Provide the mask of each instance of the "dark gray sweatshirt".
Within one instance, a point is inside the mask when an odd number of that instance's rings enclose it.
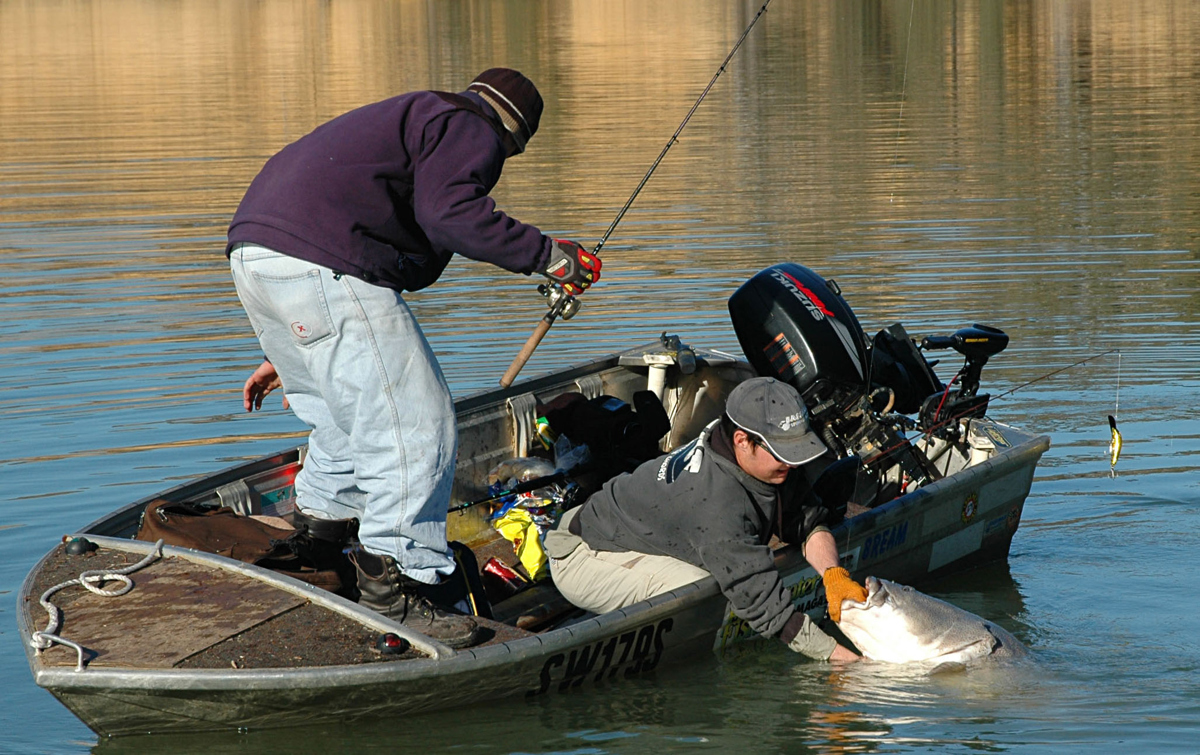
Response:
[[[773,532],[786,542],[803,543],[812,532],[823,528],[826,512],[812,493],[802,469],[793,470],[785,483],[777,486],[754,479],[713,447],[723,447],[732,455],[727,438],[723,443],[719,423],[713,423],[696,440],[660,458],[642,464],[633,472],[616,477],[588,499],[576,519],[581,537],[595,551],[629,551],[674,557],[704,569],[714,576],[737,616],[747,621],[755,632],[768,637],[777,635],[795,612],[788,591],[784,588],[768,544]]]

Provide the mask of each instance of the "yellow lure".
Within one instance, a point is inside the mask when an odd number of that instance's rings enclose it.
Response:
[[[1112,415],[1108,415],[1108,419],[1111,432],[1111,439],[1109,448],[1110,460],[1110,468],[1115,474],[1115,468],[1121,453],[1123,443],[1121,434],[1117,426],[1116,418]]]

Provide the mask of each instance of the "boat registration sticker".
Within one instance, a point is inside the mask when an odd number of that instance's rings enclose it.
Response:
[[[626,678],[653,670],[659,663],[665,648],[664,637],[673,628],[674,618],[668,617],[652,624],[647,624],[633,630],[550,656],[544,663],[539,676],[539,686],[526,692],[526,697],[535,697],[556,688],[560,693],[581,686],[586,680],[595,683],[616,678],[619,674]]]

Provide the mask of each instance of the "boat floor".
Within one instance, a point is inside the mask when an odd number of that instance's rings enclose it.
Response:
[[[50,599],[62,612],[63,619],[58,634],[85,647],[88,667],[155,669],[182,668],[294,668],[391,662],[426,656],[412,649],[403,654],[384,656],[375,649],[378,631],[325,607],[251,577],[168,555],[131,575],[136,588],[121,597],[100,597],[75,584],[56,592]],[[82,571],[123,568],[139,561],[140,555],[104,548],[88,555],[68,555],[61,545],[51,553],[36,577],[25,608],[31,627],[44,628],[48,616],[36,599],[52,586],[78,577]],[[532,633],[500,622],[476,618],[484,630],[483,646],[528,636]],[[42,662],[49,667],[75,666],[77,654],[71,649],[57,645],[41,654]]]

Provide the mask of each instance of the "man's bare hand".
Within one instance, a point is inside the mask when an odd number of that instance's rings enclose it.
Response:
[[[243,390],[243,401],[245,410],[250,413],[256,409],[261,410],[263,398],[274,390],[282,386],[282,382],[272,364],[268,361],[264,360],[245,383]],[[283,408],[289,408],[289,403],[286,396],[283,400]]]

